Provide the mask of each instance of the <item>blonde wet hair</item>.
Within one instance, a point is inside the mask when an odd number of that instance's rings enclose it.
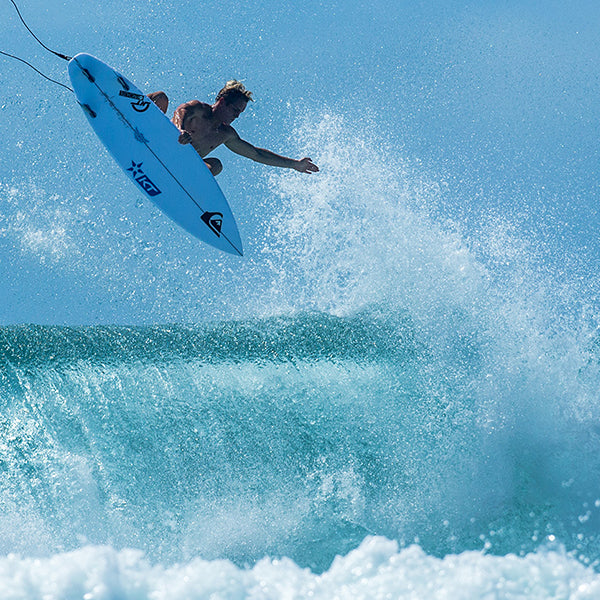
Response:
[[[223,98],[225,99],[226,104],[230,104],[239,98],[244,99],[246,102],[255,100],[252,97],[252,92],[246,89],[243,83],[235,79],[227,82],[225,86],[220,90],[216,97],[216,102]]]

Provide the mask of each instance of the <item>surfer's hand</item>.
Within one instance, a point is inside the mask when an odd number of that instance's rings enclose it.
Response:
[[[188,144],[192,142],[192,137],[190,133],[186,131],[182,131],[178,139],[179,144]]]
[[[304,159],[298,160],[294,166],[295,169],[300,172],[309,174],[314,172],[318,172],[319,168],[314,164],[310,158],[305,157]]]
[[[297,161],[294,167],[297,171],[310,174],[311,173],[318,172],[319,168],[314,164],[310,158],[306,157],[302,159]]]

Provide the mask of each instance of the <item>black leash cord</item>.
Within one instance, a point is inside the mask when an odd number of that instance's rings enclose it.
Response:
[[[19,57],[13,55],[0,50],[0,54],[1,54],[19,61],[25,64],[31,68],[43,77],[49,81],[58,85],[72,92],[73,92],[73,89],[66,85],[49,77],[43,73],[31,64],[23,59]]]
[[[47,47],[32,31],[24,20],[18,7],[14,0],[10,0],[15,8],[20,19],[23,24],[28,31],[41,46],[48,51],[63,60],[70,61],[72,58],[68,56],[55,51]],[[27,61],[15,55],[0,50],[0,54],[17,60],[27,65],[47,80],[60,86],[72,92],[74,91],[68,86],[47,76]]]
[[[48,51],[60,58],[70,62],[71,58],[68,56],[55,51],[47,47],[33,32],[29,27],[23,18],[19,9],[17,5],[14,0],[10,0],[15,8],[20,19],[23,24],[29,32],[40,45]]]

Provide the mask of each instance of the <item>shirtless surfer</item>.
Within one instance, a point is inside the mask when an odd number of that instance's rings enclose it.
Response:
[[[214,176],[218,175],[223,169],[221,161],[214,157],[206,157],[209,153],[222,144],[235,153],[261,163],[282,168],[291,168],[303,173],[312,173],[320,171],[310,158],[296,160],[279,155],[265,149],[258,148],[241,138],[231,124],[245,109],[249,101],[253,100],[251,91],[246,90],[241,82],[232,79],[218,94],[214,104],[210,105],[196,100],[184,103],[176,109],[172,120],[181,132],[179,139],[180,144],[191,144],[205,162]],[[147,95],[165,114],[168,107],[168,96],[163,92],[155,92]]]

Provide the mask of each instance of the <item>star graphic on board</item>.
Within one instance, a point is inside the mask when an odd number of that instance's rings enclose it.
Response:
[[[141,168],[142,164],[142,162],[138,163],[135,163],[134,161],[130,161],[132,162],[132,166],[126,170],[131,171],[132,171],[133,175],[134,179],[135,178],[143,172]]]

